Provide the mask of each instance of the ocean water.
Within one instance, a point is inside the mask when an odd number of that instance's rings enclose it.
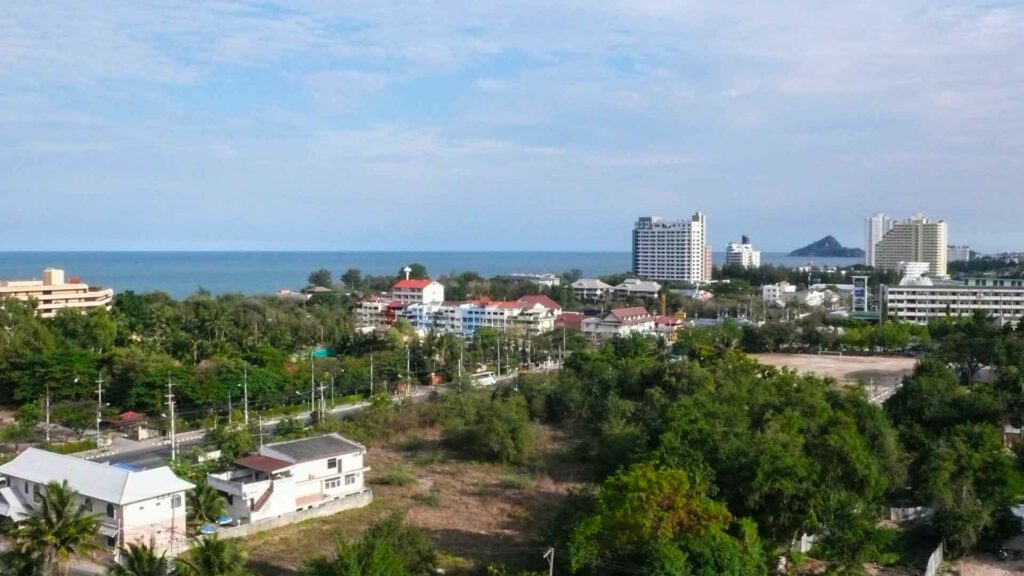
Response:
[[[21,279],[40,278],[43,267],[63,268],[68,277],[76,277],[87,284],[137,292],[164,291],[176,298],[183,298],[202,288],[214,293],[268,294],[283,288],[299,289],[304,286],[309,272],[325,266],[337,277],[349,268],[358,268],[366,275],[396,275],[403,266],[415,262],[425,265],[432,276],[475,270],[484,277],[515,273],[559,273],[576,267],[589,276],[627,272],[631,266],[631,254],[626,252],[72,252],[0,252],[0,279]],[[809,261],[805,258],[794,258],[777,253],[762,253],[762,263],[801,267]],[[814,259],[814,263],[824,265],[848,265],[858,263],[860,259],[850,258]],[[715,263],[724,262],[724,254],[714,254]]]

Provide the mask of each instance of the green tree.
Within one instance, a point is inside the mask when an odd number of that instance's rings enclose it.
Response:
[[[446,445],[484,459],[510,463],[523,463],[529,455],[533,446],[535,434],[533,425],[530,421],[525,399],[519,393],[503,398],[474,398],[464,400],[460,410],[454,413],[445,424],[443,438]]]
[[[205,482],[200,482],[187,496],[188,510],[190,514],[190,522],[195,525],[215,522],[218,517],[226,513],[227,505],[223,496],[214,488]]]
[[[80,499],[78,493],[64,483],[50,482],[39,495],[28,517],[18,523],[12,535],[14,549],[38,560],[45,566],[64,576],[68,574],[71,559],[95,548],[99,525],[99,520]]]
[[[322,287],[331,288],[333,284],[333,277],[331,271],[325,268],[320,268],[310,273],[308,280],[309,285]]]
[[[349,268],[342,274],[340,279],[344,283],[346,287],[352,290],[358,289],[362,283],[362,273],[360,269],[356,268]]]
[[[185,555],[174,560],[175,576],[245,576],[249,573],[245,566],[248,554],[237,541],[233,540],[222,539],[215,535],[198,538],[192,541],[192,547]]]
[[[427,269],[423,264],[417,263],[411,263],[406,266],[411,269],[409,276],[410,279],[425,279],[429,278]],[[398,271],[397,277],[403,279],[405,278],[404,267]]]
[[[152,545],[129,543],[127,548],[122,548],[120,561],[111,561],[106,572],[107,576],[168,576],[170,564],[166,557],[166,553],[156,554]]]
[[[316,558],[308,562],[302,569],[303,576],[429,576],[435,573],[437,566],[436,553],[426,536],[418,529],[404,524],[400,514],[393,514],[370,526],[359,541],[351,542],[339,538],[336,545],[336,556],[332,558]]]

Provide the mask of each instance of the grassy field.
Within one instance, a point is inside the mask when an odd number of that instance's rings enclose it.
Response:
[[[850,356],[767,353],[763,354],[750,354],[751,357],[763,363],[780,368],[788,368],[798,372],[809,373],[832,378],[841,383],[855,383],[859,380],[890,380],[899,378],[912,372],[917,360],[908,357]]]
[[[373,447],[368,451],[367,462],[372,469],[366,476],[374,491],[374,503],[368,507],[308,521],[250,537],[245,543],[250,553],[250,567],[264,575],[293,574],[306,558],[333,554],[335,540],[339,537],[356,538],[373,522],[395,511],[404,512],[407,522],[423,529],[442,554],[442,565],[449,573],[496,561],[538,570],[546,566],[541,557],[545,549],[539,531],[557,510],[558,503],[570,487],[580,485],[585,472],[579,464],[564,461],[560,456],[565,441],[550,429],[543,429],[536,460],[528,467],[513,467],[469,461],[454,457],[439,446],[439,429],[419,429],[382,447]]]

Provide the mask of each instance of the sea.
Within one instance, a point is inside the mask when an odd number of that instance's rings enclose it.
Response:
[[[140,292],[163,291],[176,298],[184,298],[202,288],[214,294],[237,293],[249,295],[270,294],[282,289],[299,289],[304,287],[310,271],[326,267],[337,277],[350,268],[359,268],[364,275],[397,275],[401,268],[411,263],[422,263],[432,276],[474,271],[485,277],[518,273],[558,273],[577,268],[589,277],[628,272],[631,267],[631,254],[627,252],[418,252],[412,251],[378,252],[283,251],[277,252],[183,252],[161,251],[136,252],[120,251],[92,252],[83,251],[49,252],[12,251],[0,253],[0,281],[39,278],[46,267],[63,268],[67,276],[93,286],[113,287],[117,292],[129,290]],[[794,267],[807,265],[845,266],[860,263],[860,258],[814,258],[790,257],[783,253],[762,252],[762,263]],[[719,264],[725,261],[725,253],[715,253],[712,259]]]

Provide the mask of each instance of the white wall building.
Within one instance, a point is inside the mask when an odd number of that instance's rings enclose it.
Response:
[[[951,245],[947,247],[947,261],[951,262],[970,261],[971,257],[971,250],[969,246],[963,245]]]
[[[931,222],[919,213],[902,222],[896,223],[874,247],[875,266],[882,269],[898,270],[901,262],[927,262],[929,266],[929,273],[934,276],[943,277],[947,275],[947,229],[945,221]]]
[[[577,300],[591,302],[600,301],[605,299],[614,293],[614,287],[597,279],[583,278],[574,282],[570,285]]]
[[[707,220],[704,214],[697,212],[688,220],[664,220],[660,217],[642,217],[637,220],[632,233],[633,263],[633,272],[642,278],[685,282],[695,284],[703,283],[710,280],[710,271],[708,267],[707,234]]]
[[[593,342],[604,341],[616,337],[625,337],[635,333],[644,334],[651,334],[655,332],[655,317],[648,313],[646,309],[638,307],[613,309],[606,315],[599,317],[589,317],[584,319],[582,323],[582,332],[588,340]]]
[[[1016,324],[1024,314],[1024,279],[969,278],[964,282],[937,281],[927,278],[905,279],[899,286],[881,286],[881,295],[884,313],[889,317],[909,322],[922,323],[945,317],[969,316],[979,311],[1005,322]]]
[[[427,279],[407,279],[397,282],[393,287],[390,295],[391,299],[406,304],[420,304],[439,303],[444,301],[444,287],[441,283]]]
[[[761,255],[760,251],[755,250],[749,237],[744,235],[739,243],[732,242],[727,245],[726,254],[726,265],[734,264],[742,266],[744,268],[756,268],[760,266],[761,260]]]
[[[261,447],[257,453],[246,456],[236,461],[237,468],[227,472],[209,474],[208,483],[223,494],[228,502],[229,514],[244,523],[252,523],[289,513],[313,508],[365,492],[364,474],[371,469],[365,465],[366,447],[336,434],[270,444]]]
[[[767,305],[784,306],[787,299],[791,298],[796,293],[796,286],[790,284],[787,282],[783,281],[776,284],[762,285],[762,301]]]
[[[86,284],[80,282],[75,278],[65,281],[64,271],[60,269],[48,268],[42,272],[42,280],[16,280],[0,281],[0,299],[13,298],[25,301],[34,300],[36,304],[36,314],[41,317],[54,317],[60,310],[69,309],[84,311],[100,308],[110,310],[113,300],[113,290],[109,288],[100,290],[92,289]]]
[[[885,235],[892,228],[894,221],[889,218],[882,212],[875,213],[875,215],[865,218],[865,231],[864,246],[865,258],[864,263],[868,266],[875,266],[875,246]]]
[[[177,477],[167,466],[143,471],[133,471],[29,447],[9,462],[0,466],[0,473],[7,481],[0,491],[0,514],[18,521],[30,513],[39,501],[39,494],[45,492],[47,482],[65,482],[77,492],[82,503],[100,518],[100,545],[115,550],[130,543],[153,543],[158,552],[165,551],[174,556],[186,541],[186,494],[194,485]]]

